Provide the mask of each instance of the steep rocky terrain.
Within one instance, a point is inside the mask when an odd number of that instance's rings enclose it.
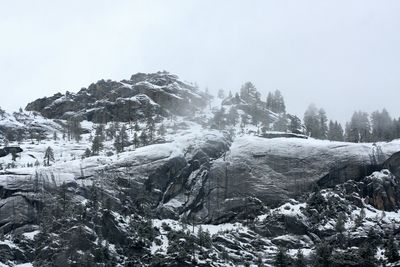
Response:
[[[59,93],[52,96],[39,99],[27,105],[26,110],[40,112],[44,117],[55,119],[67,119],[73,117],[95,122],[122,121],[130,121],[143,118],[150,109],[162,116],[192,114],[197,110],[205,107],[209,96],[199,90],[194,86],[179,80],[178,77],[167,72],[159,72],[151,74],[138,73],[134,75],[128,80],[119,81],[102,80],[92,84],[87,88],[83,88],[76,94],[68,92],[64,94]]]
[[[384,263],[395,267],[399,259],[391,254],[399,237],[400,209],[400,141],[358,144],[317,140],[299,134],[270,132],[258,134],[256,125],[228,125],[223,129],[213,129],[213,107],[240,105],[240,114],[251,116],[252,112],[246,113],[246,102],[233,103],[233,97],[210,104],[210,96],[166,72],[151,74],[135,74],[128,80],[119,82],[101,81],[75,94],[71,93],[40,99],[28,104],[27,110],[11,114],[2,114],[0,122],[0,139],[22,149],[17,158],[10,154],[0,158],[0,266],[95,266],[272,266],[280,256],[285,266],[297,266],[301,254],[305,265],[320,266],[377,266]],[[72,118],[82,119],[79,137],[75,139],[67,126]],[[102,149],[97,153],[88,153],[101,131],[105,131]],[[117,133],[122,132],[126,128],[127,144],[116,154]],[[47,163],[44,159],[50,146],[54,157]],[[145,141],[141,133],[145,131],[153,137]],[[142,138],[140,145],[134,140],[139,134]],[[272,117],[275,113],[262,109]]]

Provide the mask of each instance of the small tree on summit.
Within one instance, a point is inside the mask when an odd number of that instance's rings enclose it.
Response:
[[[44,165],[46,166],[50,166],[50,162],[54,162],[55,160],[54,156],[54,152],[52,148],[50,146],[46,149],[44,157]]]
[[[99,136],[97,135],[93,138],[92,145],[92,151],[93,155],[98,155],[101,150],[102,150],[104,146],[102,140],[103,139]]]

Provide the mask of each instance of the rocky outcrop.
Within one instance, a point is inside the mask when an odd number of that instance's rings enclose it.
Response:
[[[234,220],[241,217],[256,215],[262,211],[264,205],[276,206],[308,191],[316,183],[322,187],[333,187],[351,180],[360,181],[373,172],[381,168],[389,157],[400,149],[400,145],[396,143],[381,144],[379,155],[374,154],[377,150],[375,144],[352,144],[313,140],[280,138],[272,139],[250,136],[236,138],[229,149],[218,158],[202,151],[198,152],[196,157],[203,160],[194,160],[181,170],[180,174],[173,179],[161,179],[171,181],[158,208],[160,216],[172,216],[176,218],[184,214],[201,222],[208,222],[219,223]],[[384,209],[393,209],[389,204],[385,204]]]
[[[180,81],[178,77],[167,72],[159,72],[150,74],[139,73],[132,76],[130,80],[124,80],[120,82],[108,80],[102,80],[90,85],[88,88],[83,88],[76,94],[68,92],[64,94],[59,93],[52,96],[39,99],[27,105],[26,110],[40,112],[44,117],[55,119],[67,119],[72,117],[76,117],[96,122],[121,121],[132,121],[143,118],[150,113],[162,116],[167,116],[168,114],[185,115],[191,114],[197,110],[203,108],[207,103],[207,95],[201,92],[194,86]]]
[[[1,149],[0,150],[0,157],[4,157],[10,154],[16,155],[14,154],[21,153],[23,150],[19,147],[5,147]]]

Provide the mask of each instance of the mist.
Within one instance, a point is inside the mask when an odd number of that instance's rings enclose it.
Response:
[[[373,111],[385,107],[393,117],[400,117],[400,107],[397,103],[400,89],[400,36],[398,32],[400,25],[400,3],[396,1],[253,1],[182,1],[70,1],[61,3],[52,1],[2,1],[0,5],[0,31],[2,38],[0,45],[0,67],[1,91],[0,106],[12,112],[37,98],[68,90],[74,92],[100,79],[122,80],[137,72],[150,72],[166,70],[213,92],[219,89],[236,92],[244,82],[251,81],[263,95],[264,100],[269,91],[280,90],[285,98],[288,112],[302,117],[308,105],[312,102],[325,109],[329,118],[343,122],[349,119],[354,110]]]

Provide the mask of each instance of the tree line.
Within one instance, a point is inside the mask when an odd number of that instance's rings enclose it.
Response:
[[[227,98],[225,98],[227,105],[231,105],[230,109],[223,107],[214,112],[214,117],[211,122],[211,127],[219,129],[224,129],[228,126],[235,126],[239,123],[240,127],[243,128],[250,123],[257,127],[259,134],[269,130],[287,132],[301,133],[317,139],[353,142],[359,143],[366,142],[389,141],[395,139],[400,138],[400,119],[392,118],[387,110],[385,109],[375,111],[370,114],[362,111],[356,111],[344,126],[339,121],[329,120],[324,109],[318,107],[314,104],[310,104],[306,110],[303,117],[303,121],[296,116],[286,113],[286,107],[284,98],[281,92],[277,90],[268,93],[265,102],[261,100],[262,96],[254,84],[250,82],[246,82],[241,87],[239,92],[234,95],[230,91]],[[224,90],[219,90],[218,97],[222,99],[225,97]],[[246,112],[239,115],[238,108]]]
[[[325,139],[335,141],[343,141],[359,143],[364,142],[390,141],[394,139],[400,138],[400,119],[392,118],[386,109],[379,110],[375,111],[370,114],[366,112],[360,111],[354,112],[350,120],[346,123],[344,128],[336,121],[329,121],[323,108],[318,109],[314,104],[311,104],[305,112],[303,120],[306,134],[317,139]]]

